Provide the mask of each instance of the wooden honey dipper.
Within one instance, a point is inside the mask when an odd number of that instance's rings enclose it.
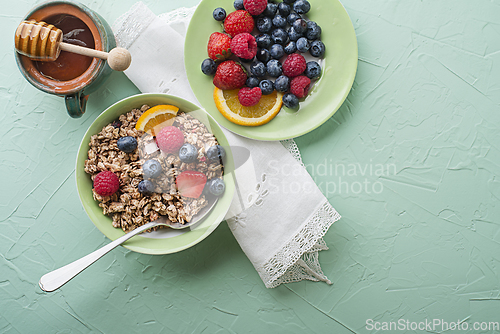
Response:
[[[127,69],[131,62],[131,56],[127,49],[117,47],[113,49],[108,53],[102,51],[62,42],[63,36],[63,32],[54,26],[41,21],[30,20],[28,21],[23,21],[18,27],[15,34],[15,47],[18,52],[32,59],[43,61],[55,61],[62,50],[86,56],[100,58],[108,61],[110,68],[117,71],[123,71]]]

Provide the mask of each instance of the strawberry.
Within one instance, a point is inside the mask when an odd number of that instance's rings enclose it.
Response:
[[[224,22],[224,29],[226,33],[233,37],[240,33],[251,33],[254,28],[255,24],[252,15],[248,12],[244,10],[237,10],[237,11],[230,13],[226,18]]]
[[[205,185],[207,181],[207,177],[202,172],[188,170],[181,173],[177,176],[176,181],[177,188],[181,195],[181,196],[189,198],[199,198],[203,191]]]
[[[211,59],[216,60],[224,60],[230,57],[232,54],[230,49],[231,39],[227,34],[217,32],[213,32],[210,36],[207,47],[208,54]]]
[[[225,90],[237,89],[243,87],[245,84],[247,79],[247,75],[242,65],[232,60],[226,60],[217,67],[216,73],[213,80],[213,84],[220,89]]]

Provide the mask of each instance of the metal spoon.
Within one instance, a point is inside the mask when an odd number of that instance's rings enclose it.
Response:
[[[97,250],[67,265],[48,273],[40,278],[39,285],[42,290],[48,292],[52,292],[62,286],[88,267],[110,251],[123,243],[129,239],[147,230],[157,226],[168,226],[173,229],[183,229],[194,226],[202,221],[206,215],[208,215],[217,202],[218,198],[216,198],[198,213],[194,215],[189,223],[183,224],[172,222],[165,217],[161,217],[157,220],[143,225],[139,227]]]

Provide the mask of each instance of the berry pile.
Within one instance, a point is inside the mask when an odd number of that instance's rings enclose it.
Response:
[[[214,75],[213,84],[221,90],[239,89],[238,98],[243,107],[257,104],[261,96],[271,94],[274,90],[283,93],[283,104],[290,109],[298,109],[299,99],[306,97],[314,80],[321,76],[321,66],[317,60],[307,61],[305,57],[321,58],[325,52],[325,46],[320,39],[322,29],[316,22],[307,20],[306,15],[312,8],[307,0],[287,0],[277,3],[272,0],[235,0],[234,5],[235,10],[227,15],[223,8],[216,8],[213,13],[214,20],[223,22],[225,32],[214,32],[210,37],[207,48],[209,58],[203,61],[201,67],[203,74]],[[241,63],[247,63],[248,71]]]

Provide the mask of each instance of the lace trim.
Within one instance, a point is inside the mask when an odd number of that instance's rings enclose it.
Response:
[[[281,141],[281,143],[290,153],[305,169],[305,166],[302,160],[301,154],[299,149],[296,143],[293,139],[289,139]]]
[[[267,288],[273,288],[283,283],[299,281],[305,279],[316,281],[324,281],[331,284],[321,270],[318,260],[318,251],[327,249],[326,245],[322,239],[331,225],[341,218],[338,213],[326,199],[325,201],[298,233],[258,270]]]
[[[182,21],[186,20],[188,18],[190,19],[197,7],[198,6],[196,6],[188,8],[184,7],[182,7],[167,13],[160,14],[159,17],[167,22]]]
[[[152,11],[142,2],[137,2],[132,6],[130,10],[115,20],[112,30],[114,31],[116,40],[117,46],[128,49],[141,34],[151,23],[156,17]]]

